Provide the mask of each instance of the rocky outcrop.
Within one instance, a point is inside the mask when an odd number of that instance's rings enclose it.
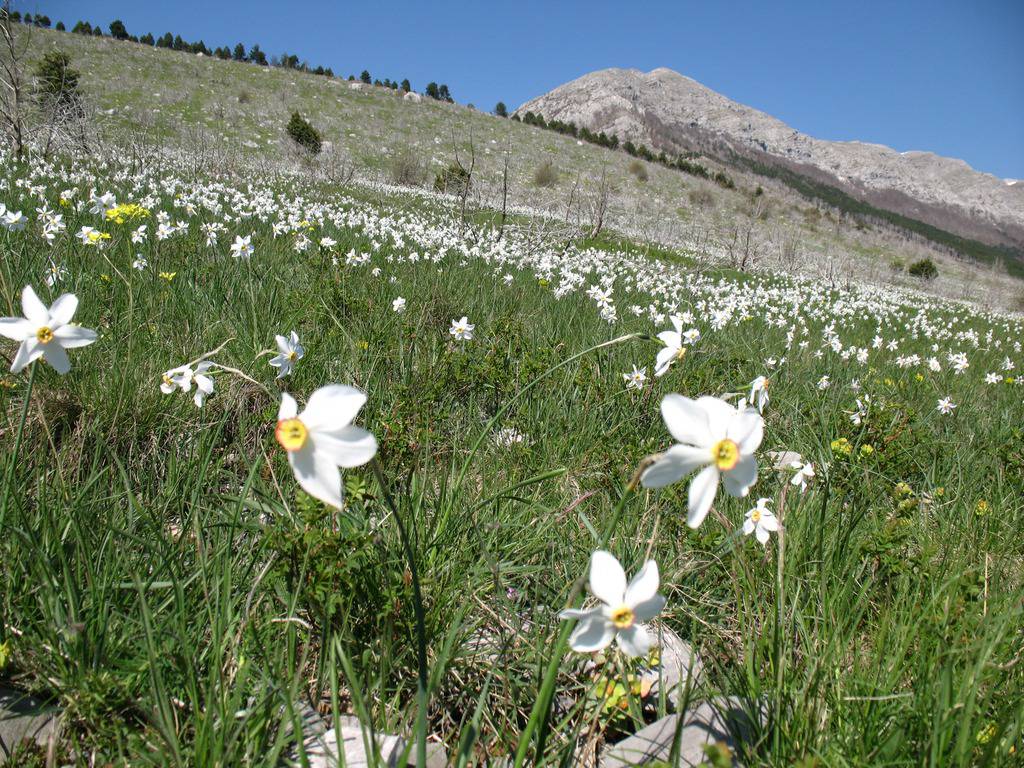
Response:
[[[697,151],[730,164],[743,159],[782,167],[838,188],[877,207],[905,215],[961,235],[995,244],[1024,247],[1024,186],[973,170],[967,163],[926,152],[900,152],[881,145],[858,142],[834,142],[813,138],[758,110],[736,103],[690,78],[664,67],[646,73],[632,69],[608,69],[590,73],[522,105],[516,113],[532,112],[610,134],[668,152]]]

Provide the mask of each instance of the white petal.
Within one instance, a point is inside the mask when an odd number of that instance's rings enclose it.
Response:
[[[648,560],[641,569],[628,584],[625,591],[624,600],[625,604],[631,607],[650,599],[656,594],[659,584],[659,573],[657,563],[653,560]]]
[[[289,452],[289,462],[300,485],[306,492],[325,503],[338,509],[342,509],[342,490],[340,473],[337,468],[326,455],[316,452],[309,443],[298,451]]]
[[[736,497],[742,497],[746,496],[751,486],[758,480],[758,469],[756,459],[750,455],[742,457],[733,469],[724,473],[724,484],[726,492],[730,495]]]
[[[750,454],[757,450],[763,438],[763,417],[751,410],[734,413],[727,430],[727,437],[736,442],[740,449],[741,454]]]
[[[311,396],[303,413],[302,421],[312,433],[320,430],[336,432],[350,424],[366,401],[366,395],[361,391],[353,387],[344,385],[329,385],[316,390]]]
[[[54,331],[54,335],[64,349],[78,348],[86,346],[96,341],[97,337],[96,331],[78,326],[67,325],[63,325]]]
[[[587,653],[601,650],[609,645],[615,634],[613,625],[602,616],[598,615],[591,615],[580,620],[571,635],[569,641],[570,647],[577,652]]]
[[[78,307],[78,298],[72,294],[62,294],[54,303],[50,308],[49,313],[52,326],[64,325],[70,323]]]
[[[589,580],[591,593],[607,605],[616,606],[623,604],[626,585],[626,579],[624,571],[616,558],[608,552],[601,550],[597,550],[592,554]]]
[[[777,531],[779,528],[778,518],[773,514],[768,514],[766,515],[762,515],[760,522],[760,526],[769,531]]]
[[[195,383],[198,391],[207,394],[212,394],[214,390],[214,382],[212,378],[204,375],[196,375],[194,378]]]
[[[675,350],[669,347],[665,347],[659,351],[656,357],[654,373],[656,377],[661,377],[669,370],[671,363],[675,357]]]
[[[377,441],[373,434],[361,428],[350,425],[336,433],[318,432],[311,436],[316,451],[325,454],[335,465],[347,468],[355,467],[365,464],[377,454]]]
[[[755,529],[756,525],[749,516],[744,522],[742,528],[743,532],[745,536],[749,536]]]
[[[661,412],[667,428],[674,438],[681,443],[701,447],[710,445],[712,441],[709,429],[708,413],[700,405],[699,401],[694,401],[679,394],[669,394],[664,397],[661,404]]]
[[[292,396],[287,393],[282,393],[282,399],[277,417],[278,421],[295,417],[298,411],[296,402]]]
[[[694,470],[710,462],[710,456],[707,448],[696,448],[679,444],[673,446],[651,465],[641,476],[641,482],[645,487],[659,488],[678,481]]]
[[[603,615],[602,609],[598,607],[599,608],[585,609],[575,609],[571,608],[560,611],[558,615],[560,619],[568,620],[569,619],[580,619],[591,616]]]
[[[22,342],[33,333],[33,326],[28,320],[20,318],[0,318],[0,335],[12,340]]]
[[[22,342],[18,350],[12,363],[11,372],[16,374],[40,357],[43,353],[42,345],[33,337],[31,337]]]
[[[666,603],[666,598],[660,595],[656,594],[654,596],[633,606],[634,613],[637,620],[642,622],[651,620],[657,616],[662,610]]]
[[[31,286],[26,285],[21,295],[23,311],[27,320],[36,327],[40,327],[48,324],[50,320],[49,312],[45,306],[40,300]]]
[[[40,345],[45,359],[59,374],[64,375],[70,371],[71,367],[70,361],[63,347],[57,342],[51,342],[44,345]]]
[[[651,639],[645,627],[641,624],[634,624],[633,626],[619,632],[617,636],[619,645],[626,654],[631,657],[646,656],[651,647]]]
[[[673,331],[664,331],[657,334],[657,338],[664,344],[666,348],[670,348],[673,355],[682,345],[682,341],[680,333]]]
[[[756,530],[756,538],[762,545],[766,544],[770,536],[769,532],[764,527],[759,525]]]
[[[281,335],[276,335],[275,340],[279,350],[282,354],[286,354],[289,348],[288,345],[288,339]]]
[[[696,403],[706,414],[709,433],[709,440],[703,445],[711,445],[726,437],[729,426],[737,413],[736,409],[729,403],[716,397],[704,396],[697,399]]]
[[[692,528],[697,528],[702,523],[710,509],[716,495],[719,476],[719,470],[712,464],[703,470],[690,482],[687,524]]]

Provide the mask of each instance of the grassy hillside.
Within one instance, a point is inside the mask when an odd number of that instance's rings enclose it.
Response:
[[[607,223],[637,239],[670,245],[703,260],[811,274],[837,282],[850,276],[880,284],[919,285],[905,270],[920,258],[932,258],[940,266],[939,280],[921,287],[940,294],[1016,307],[1021,289],[1000,264],[988,269],[884,221],[867,223],[765,176],[726,168],[738,187],[730,191],[713,182],[567,137],[472,110],[427,99],[414,104],[392,91],[299,72],[215,59],[112,40],[34,29],[31,50],[36,57],[55,47],[67,52],[82,75],[82,85],[106,135],[120,142],[152,142],[209,147],[262,159],[287,157],[292,150],[283,129],[293,110],[308,117],[330,145],[329,156],[351,158],[361,177],[395,179],[397,166],[414,168],[411,177],[429,188],[436,174],[454,160],[456,147],[465,161],[473,144],[476,159],[474,197],[480,204],[498,202],[506,147],[510,155],[511,203],[547,210],[572,224],[584,227],[593,220],[602,178],[611,188]],[[537,185],[537,170],[549,161],[556,171],[553,185]],[[711,160],[700,160],[714,173],[724,169]]]
[[[747,273],[610,235],[576,245],[538,234],[539,220],[521,212],[499,239],[491,213],[461,220],[447,198],[400,189],[344,188],[255,166],[278,146],[280,118],[298,105],[336,141],[353,133],[369,164],[374,130],[394,130],[441,163],[451,116],[466,118],[484,151],[511,130],[521,146],[584,164],[606,156],[551,135],[439,104],[412,104],[296,75],[95,41],[47,36],[69,46],[97,99],[120,98],[107,130],[129,132],[146,104],[166,140],[186,120],[252,148],[252,163],[218,175],[194,168],[195,155],[158,152],[20,164],[3,154],[0,314],[20,316],[27,284],[50,306],[66,290],[79,298],[73,321],[98,332],[94,344],[68,350],[71,370],[63,377],[42,360],[0,379],[0,559],[3,564],[0,682],[32,693],[61,713],[56,764],[185,766],[305,764],[295,726],[304,705],[328,726],[355,715],[368,727],[445,744],[453,764],[585,764],[609,744],[668,711],[672,699],[646,691],[658,654],[572,653],[561,607],[597,604],[582,589],[593,551],[608,549],[632,575],[653,558],[667,604],[651,627],[674,631],[700,654],[705,671],[687,701],[734,695],[765,715],[735,748],[746,765],[1008,765],[1021,755],[1024,706],[1021,647],[1024,480],[1021,321],[908,292]],[[666,426],[660,408],[672,393],[727,398],[718,408],[747,426],[731,435],[760,472],[744,498],[728,473],[704,522],[691,529],[693,472],[660,489],[635,483],[650,457],[711,430],[699,414]],[[306,438],[290,433],[287,393],[304,409],[321,387],[352,384],[367,394],[362,408],[335,406],[321,418],[351,420],[375,436],[378,451],[343,470],[344,506],[338,510],[303,491],[312,475],[291,468]],[[2,354],[13,363],[21,344],[54,343],[29,301],[30,322],[4,321]],[[745,519],[761,497],[782,523],[763,545],[742,532]],[[689,342],[663,377],[652,373],[673,315]],[[305,350],[288,376],[277,379],[275,335],[295,331]],[[761,375],[770,377],[762,414],[738,402]],[[783,452],[796,452],[816,470],[802,490]],[[20,747],[14,765],[45,765],[45,750]],[[463,316],[475,327],[467,340],[451,333]]]

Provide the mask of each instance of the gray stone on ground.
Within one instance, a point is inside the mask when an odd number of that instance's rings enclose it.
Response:
[[[40,746],[45,746],[55,731],[57,710],[53,707],[47,706],[28,694],[0,686],[0,764],[5,763],[11,752],[25,740],[33,741]]]
[[[345,768],[368,768],[372,766],[397,766],[408,743],[399,736],[372,732],[364,729],[358,719],[351,717],[341,717],[340,738],[338,730],[331,728],[309,740],[305,746],[310,768],[335,768],[341,764],[338,759],[339,751],[343,754]],[[446,750],[442,744],[428,743],[426,768],[445,768],[448,763]],[[416,765],[416,749],[413,745],[407,759],[410,766]],[[379,759],[373,760],[367,755],[367,745],[372,753],[376,749]]]
[[[665,689],[667,701],[673,710],[685,696],[687,685],[692,690],[700,684],[703,673],[703,666],[698,655],[690,644],[683,640],[671,629],[659,624],[651,627],[656,645],[660,650],[659,666],[650,671],[654,676],[651,695],[658,698],[662,685]]]
[[[599,762],[599,768],[625,768],[629,766],[641,766],[655,760],[667,761],[670,757],[676,729],[681,727],[677,768],[694,768],[703,764],[706,758],[705,746],[715,743],[723,744],[734,756],[737,751],[735,738],[751,738],[755,732],[750,710],[757,707],[735,698],[724,698],[702,702],[681,715],[673,714],[659,720],[604,751]],[[754,714],[759,718],[763,717],[763,710]]]

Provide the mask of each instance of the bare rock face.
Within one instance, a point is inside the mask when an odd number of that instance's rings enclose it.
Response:
[[[607,133],[666,152],[697,151],[728,163],[740,157],[785,168],[839,188],[878,207],[915,218],[960,234],[996,244],[1024,247],[1024,184],[1012,183],[972,169],[967,163],[926,152],[900,152],[884,146],[859,142],[835,142],[815,139],[762,112],[737,103],[670,69],[660,68],[647,73],[632,69],[604,69],[584,76],[522,105],[516,113],[532,112]]]

